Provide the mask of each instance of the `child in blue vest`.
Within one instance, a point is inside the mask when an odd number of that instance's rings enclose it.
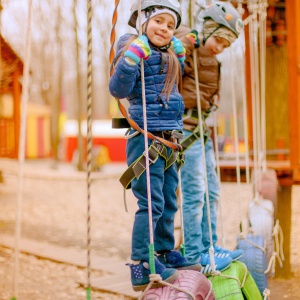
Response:
[[[181,19],[179,2],[175,0],[168,0],[156,1],[144,0],[141,4],[142,11],[139,17],[138,12],[138,0],[132,7],[129,23],[132,27],[137,28],[140,17],[144,35],[138,36],[127,34],[121,37],[118,43],[117,56],[114,73],[109,83],[110,93],[117,98],[126,98],[130,105],[128,111],[129,116],[140,128],[144,129],[142,94],[142,88],[140,60],[144,59],[144,69],[147,123],[147,130],[155,136],[159,137],[171,142],[178,138],[183,128],[182,116],[184,109],[184,103],[178,88],[180,84],[185,56],[185,50],[180,41],[173,36],[174,30],[179,26]],[[177,269],[189,269],[198,271],[202,268],[200,264],[186,259],[179,252],[174,250],[174,217],[177,210],[176,193],[178,182],[178,159],[176,159],[178,152],[154,139],[148,139],[149,151],[155,148],[156,158],[150,165],[150,181],[152,208],[152,223],[154,235],[155,264],[156,274],[159,274],[164,281],[171,282],[175,280],[179,274]],[[145,289],[150,281],[149,258],[149,245],[150,241],[149,228],[146,173],[143,169],[130,183],[133,193],[137,199],[138,209],[135,214],[132,236],[132,250],[131,257],[133,263],[129,264],[131,271],[131,278],[133,289],[137,291]],[[126,151],[128,167],[141,159],[144,163],[144,134],[135,135],[136,131],[132,129],[130,133],[132,137],[128,139]],[[156,282],[152,287],[157,287],[161,285]]]

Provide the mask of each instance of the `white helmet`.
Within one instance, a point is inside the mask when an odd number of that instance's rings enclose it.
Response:
[[[205,9],[201,17],[205,20],[206,19],[210,18],[217,23],[226,27],[232,31],[237,35],[238,37],[243,28],[243,22],[240,15],[236,9],[231,4],[224,2],[220,2],[220,1]]]
[[[162,7],[167,8],[173,11],[177,16],[177,20],[176,29],[178,28],[181,22],[181,11],[180,4],[178,0],[142,0],[141,5],[141,10],[147,10],[151,11],[152,6],[153,7]],[[136,28],[136,23],[138,15],[138,1],[140,0],[136,0],[132,6],[131,9],[129,21],[128,23],[131,27]]]

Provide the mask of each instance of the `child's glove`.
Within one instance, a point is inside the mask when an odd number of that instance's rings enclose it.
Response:
[[[190,40],[196,49],[197,48],[200,46],[200,42],[198,36],[198,32],[196,30],[192,30],[191,32],[186,35],[186,37],[190,39]]]
[[[185,53],[186,51],[180,40],[173,36],[171,40],[171,47],[174,51],[176,53],[177,57],[180,62],[184,62],[186,58]]]
[[[143,36],[140,36],[132,42],[126,51],[125,50],[124,56],[129,58],[135,62],[137,64],[139,63],[141,58],[144,58],[142,59],[147,60],[152,53],[148,43],[148,40],[146,36],[145,35],[141,35]]]

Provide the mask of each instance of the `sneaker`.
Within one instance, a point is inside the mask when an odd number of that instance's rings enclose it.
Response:
[[[231,251],[232,250],[225,249],[219,246],[214,246],[215,256],[219,258],[226,257],[230,256],[232,260],[235,261],[239,259],[243,254],[243,250],[239,249]]]
[[[131,278],[132,286],[134,291],[140,291],[145,290],[148,285],[150,281],[149,275],[151,274],[150,269],[149,263],[145,261],[142,261],[138,264],[127,264],[130,268],[131,274]],[[163,281],[171,283],[172,282],[179,276],[179,272],[175,269],[169,268],[167,268],[156,260],[155,258],[155,264],[156,274],[160,275]],[[162,284],[158,282],[154,282],[151,287],[152,288],[157,288],[163,286]]]
[[[207,253],[203,253],[200,258],[200,263],[202,266],[203,267],[201,271],[200,272],[207,276],[210,276],[212,272],[212,269],[210,259],[210,255]],[[220,258],[215,256],[215,265],[216,271],[223,271],[228,268],[231,264],[232,263],[232,259],[228,256],[229,257],[222,257]]]
[[[175,250],[171,250],[173,251],[160,251],[157,256],[158,261],[162,264],[167,268],[175,268],[179,270],[193,270],[198,271],[202,269],[202,266],[198,263],[194,262],[190,262],[177,251]]]

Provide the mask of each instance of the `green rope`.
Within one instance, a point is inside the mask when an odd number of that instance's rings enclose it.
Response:
[[[185,251],[185,244],[180,244],[180,251],[182,256],[185,257],[186,252]]]
[[[155,264],[154,251],[154,244],[150,244],[149,247],[149,265],[151,274],[156,274]]]
[[[92,288],[88,287],[86,289],[86,298],[87,300],[91,300],[92,299],[91,296],[91,289]]]

